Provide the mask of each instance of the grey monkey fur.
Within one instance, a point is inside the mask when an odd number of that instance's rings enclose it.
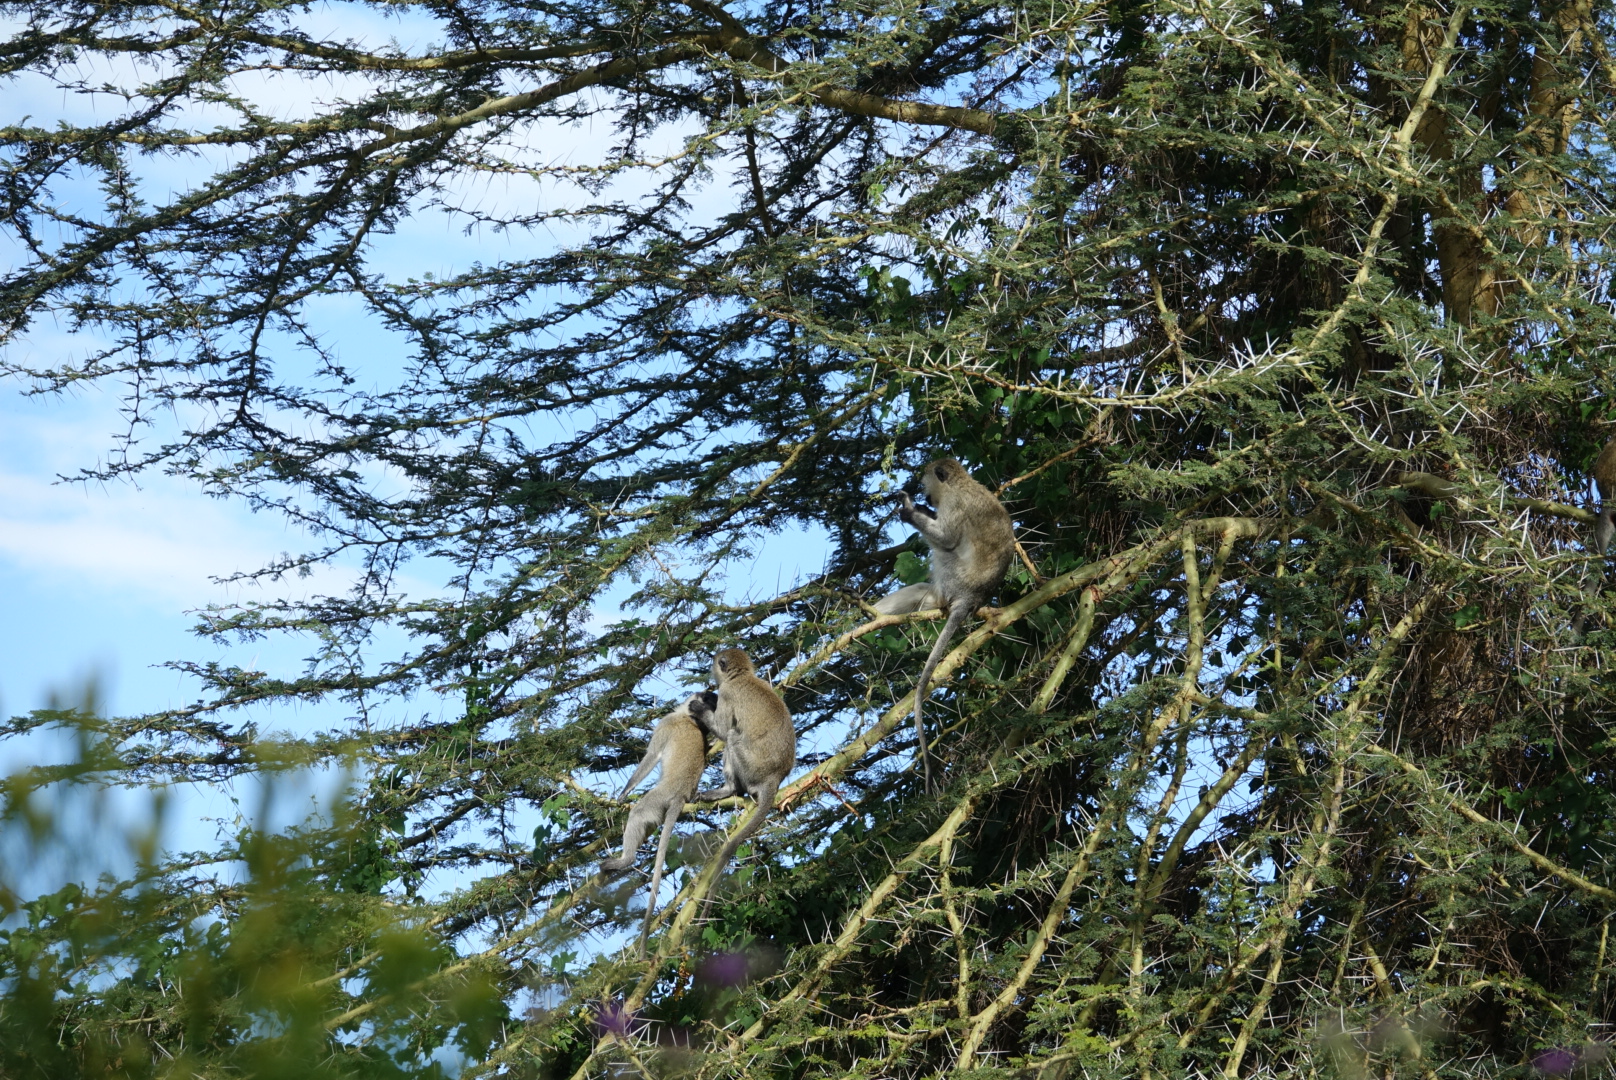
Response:
[[[936,588],[930,581],[927,581],[902,587],[893,593],[876,601],[872,606],[881,615],[906,614],[926,609],[943,607],[944,603]]]
[[[657,783],[634,804],[624,830],[622,854],[602,861],[601,870],[608,873],[624,870],[634,863],[638,849],[650,829],[660,821],[662,825],[647,902],[645,921],[640,940],[642,953],[656,905],[668,847],[673,828],[686,802],[693,798],[706,765],[707,743],[717,699],[710,691],[693,695],[657,723],[645,754],[619,796],[624,799],[660,763],[661,769]]]
[[[746,823],[727,841],[717,861],[721,870],[740,846],[758,830],[773,807],[777,790],[795,764],[796,739],[790,713],[776,689],[758,676],[748,655],[739,648],[728,648],[714,655],[713,672],[717,687],[717,705],[710,723],[711,733],[725,742],[723,765],[725,782],[721,787],[698,793],[697,800],[716,800],[739,794],[751,794],[758,805]]]
[[[922,485],[934,511],[915,504],[909,493],[903,492],[899,518],[916,528],[929,544],[932,553],[930,581],[902,588],[872,606],[883,615],[907,613],[931,607],[947,608],[946,621],[922,669],[916,686],[914,712],[918,749],[927,790],[932,790],[931,762],[923,723],[923,706],[933,672],[956,631],[968,615],[990,599],[1004,579],[1016,548],[1011,518],[996,496],[973,478],[956,459],[946,458],[929,463],[921,473]]]
[[[1594,545],[1596,554],[1602,556],[1607,553],[1611,539],[1616,530],[1616,486],[1616,438],[1612,438],[1602,449],[1591,470],[1600,503],[1595,524]]]

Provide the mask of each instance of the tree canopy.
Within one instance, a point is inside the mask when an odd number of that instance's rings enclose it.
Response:
[[[262,575],[358,561],[352,593],[205,611],[198,632],[226,639],[292,634],[311,643],[305,671],[274,674],[176,659],[204,688],[193,707],[126,719],[52,709],[8,721],[7,737],[65,722],[83,733],[82,761],[12,779],[5,821],[47,844],[47,787],[215,782],[325,764],[352,767],[356,786],[339,813],[286,832],[254,827],[209,853],[143,852],[131,876],[33,897],[9,874],[0,937],[0,1069],[8,1075],[933,1076],[1563,1075],[1600,1067],[1609,1037],[1608,918],[1616,907],[1612,600],[1589,535],[1588,468],[1616,425],[1611,279],[1613,10],[1592,0],[1426,3],[1165,0],[1021,1],[394,0],[322,6],[266,0],[3,3],[11,83],[73,104],[0,126],[0,218],[13,258],[0,283],[1,371],[43,393],[95,381],[121,393],[129,424],[89,479],[163,470],[306,527],[313,541]],[[627,812],[614,789],[652,724],[726,646],[742,645],[784,691],[803,747],[790,801],[700,904],[733,805],[687,813],[646,961],[632,955],[644,877],[594,878]],[[925,573],[925,545],[891,541],[892,493],[938,456],[957,457],[1012,510],[1023,551],[998,599],[944,657],[930,710],[944,784],[929,797],[913,767],[912,686],[938,615],[873,618],[868,601]],[[390,237],[427,213],[501,241],[449,275],[407,277],[388,262]],[[746,576],[759,545],[778,534],[827,538],[824,572],[781,591]],[[343,702],[352,722],[316,733],[262,733],[254,708],[284,700]],[[39,362],[27,342],[47,322],[82,332],[83,352]],[[373,348],[332,342],[333,311],[370,328]],[[445,584],[424,596],[401,589],[407,563]]]

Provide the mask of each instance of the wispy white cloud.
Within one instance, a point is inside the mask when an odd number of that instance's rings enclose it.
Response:
[[[342,565],[316,567],[309,577],[290,576],[260,583],[224,583],[220,579],[262,568],[284,553],[312,547],[312,539],[282,519],[251,512],[239,503],[207,497],[188,479],[148,473],[138,481],[87,485],[56,480],[96,461],[106,446],[117,419],[111,402],[92,397],[69,402],[39,403],[26,401],[14,392],[0,392],[0,559],[31,575],[59,575],[121,594],[136,593],[158,603],[186,608],[248,600],[342,594],[354,583],[356,570]],[[426,581],[410,581],[408,590],[418,596],[433,589]]]

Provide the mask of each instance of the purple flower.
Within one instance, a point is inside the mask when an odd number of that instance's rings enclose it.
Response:
[[[1532,1058],[1532,1065],[1538,1072],[1552,1076],[1563,1076],[1571,1072],[1579,1063],[1579,1055],[1572,1050],[1562,1047],[1544,1051]]]
[[[740,987],[748,981],[748,958],[743,952],[713,953],[703,961],[698,970],[698,978],[704,982],[725,987]]]
[[[621,1002],[613,1001],[602,1004],[597,1014],[595,1022],[599,1032],[603,1035],[610,1033],[619,1037],[626,1037],[630,1026],[635,1022],[636,1016],[634,1012],[624,1009]]]

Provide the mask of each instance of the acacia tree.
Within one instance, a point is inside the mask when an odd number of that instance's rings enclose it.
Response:
[[[122,389],[130,427],[97,479],[163,469],[306,526],[318,543],[265,575],[358,556],[365,572],[351,594],[206,612],[200,631],[223,638],[303,634],[317,652],[295,677],[179,662],[206,690],[193,708],[116,721],[38,712],[6,733],[73,718],[92,734],[84,764],[17,780],[10,813],[42,782],[219,781],[298,763],[357,761],[359,785],[343,819],[143,863],[134,879],[18,903],[4,952],[7,1073],[431,1072],[452,1040],[478,1075],[924,1076],[1570,1073],[1601,1061],[1613,890],[1609,647],[1616,620],[1588,534],[1586,469],[1611,431],[1611,7],[1578,0],[1463,5],[1137,0],[1069,4],[397,0],[334,10],[401,17],[400,44],[319,30],[302,4],[8,2],[7,72],[99,100],[97,116],[3,127],[5,228],[20,255],[0,286],[10,374],[43,391],[91,380]],[[665,891],[647,961],[626,949],[639,880],[592,879],[625,814],[610,790],[675,685],[701,686],[712,651],[735,643],[776,677],[808,747],[780,812],[722,884],[696,839],[734,826],[726,807],[688,815],[678,898]],[[925,572],[919,543],[887,544],[892,489],[939,455],[960,458],[1012,508],[1025,551],[999,601],[943,659],[933,707],[946,786],[929,798],[912,770],[911,687],[937,615],[871,618],[867,599]],[[389,231],[428,211],[519,240],[446,278],[402,279],[379,254]],[[829,535],[825,573],[773,596],[743,578],[761,539],[797,527]],[[350,702],[351,726],[264,745],[253,707],[285,698]],[[396,348],[359,356],[322,344],[320,317],[340,297]],[[47,318],[87,331],[81,358],[29,366],[28,331]],[[441,595],[402,596],[395,572],[410,558],[454,569]],[[597,134],[592,158],[547,152],[569,124]],[[263,101],[312,87],[317,103],[292,118]],[[449,718],[416,719],[423,691],[456,701]],[[472,885],[425,895],[424,875],[450,869]],[[522,196],[490,207],[479,181],[511,181]],[[379,653],[379,628],[405,630],[408,649]]]

